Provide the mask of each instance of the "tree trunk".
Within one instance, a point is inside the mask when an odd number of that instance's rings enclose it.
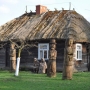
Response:
[[[21,49],[22,51],[21,47],[18,51],[17,65],[16,68],[15,76],[18,76],[19,75],[19,71],[20,61]]]

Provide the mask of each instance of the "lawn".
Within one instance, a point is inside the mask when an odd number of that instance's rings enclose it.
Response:
[[[20,71],[19,76],[17,77],[14,76],[14,73],[10,73],[9,71],[0,71],[0,90],[90,90],[90,72],[84,72],[74,73],[73,76],[73,80],[62,80],[62,73],[57,73],[57,77],[53,78],[47,77],[46,74],[38,74],[32,73],[29,71]]]

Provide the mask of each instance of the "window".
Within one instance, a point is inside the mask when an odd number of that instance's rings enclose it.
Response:
[[[44,58],[46,61],[48,58],[49,45],[48,43],[44,43],[42,44],[38,44],[38,59]]]
[[[75,57],[76,60],[82,60],[82,44],[76,44]]]

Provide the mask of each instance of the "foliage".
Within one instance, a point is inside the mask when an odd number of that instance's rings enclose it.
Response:
[[[37,74],[27,71],[20,71],[19,76],[17,77],[14,76],[14,73],[10,73],[9,71],[0,71],[0,90],[90,90],[90,72],[84,72],[74,73],[73,78],[73,80],[62,80],[62,73],[57,73],[57,77],[53,78],[47,77],[46,74]]]

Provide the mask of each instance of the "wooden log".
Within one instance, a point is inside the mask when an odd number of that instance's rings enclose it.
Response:
[[[47,76],[52,77],[56,77],[56,63],[57,51],[55,50],[56,46],[56,42],[55,39],[51,39],[50,44],[49,59],[47,71]]]
[[[11,72],[16,70],[16,51],[14,47],[16,46],[13,44],[11,44],[10,49],[10,70]]]
[[[73,40],[72,39],[68,39],[66,43],[65,54],[64,64],[63,69],[63,74],[62,79],[67,79],[71,80],[72,79],[73,71]]]

